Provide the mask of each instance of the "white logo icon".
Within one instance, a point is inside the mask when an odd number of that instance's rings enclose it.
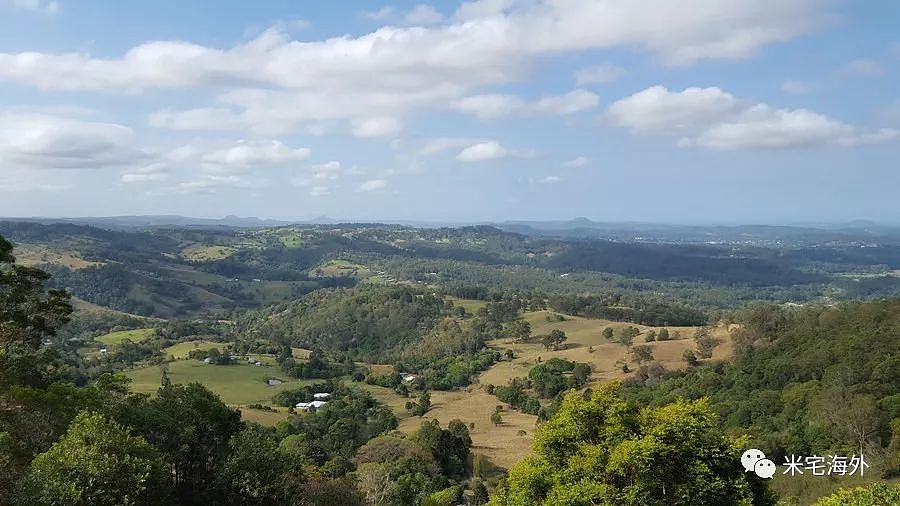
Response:
[[[771,460],[764,458],[756,462],[754,468],[755,473],[760,477],[766,479],[772,478],[776,473],[776,467],[775,463]]]
[[[762,451],[754,448],[746,450],[742,455],[740,461],[746,472],[754,471],[760,477],[766,479],[771,478],[776,472],[776,466],[773,461],[769,460]]]

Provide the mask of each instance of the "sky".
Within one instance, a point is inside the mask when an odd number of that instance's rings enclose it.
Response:
[[[754,223],[837,222],[858,219],[900,223],[900,31],[900,2],[889,0],[482,0],[467,2],[324,2],[220,0],[216,2],[79,0],[0,0],[0,216],[97,216],[171,214],[215,218],[231,215],[300,220],[320,216],[362,221],[414,220],[456,222],[587,217],[596,220],[677,223]]]

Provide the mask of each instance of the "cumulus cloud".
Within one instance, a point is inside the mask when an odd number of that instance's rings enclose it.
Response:
[[[471,145],[465,148],[457,154],[456,159],[463,162],[477,162],[499,160],[511,156],[511,152],[496,141],[488,141]]]
[[[575,82],[577,86],[581,86],[595,84],[602,84],[611,82],[621,77],[624,73],[623,69],[614,65],[606,63],[582,68],[575,72]]]
[[[216,169],[237,170],[252,168],[266,168],[290,165],[308,158],[312,152],[307,148],[292,148],[277,140],[261,141],[250,141],[243,140],[223,146],[214,148],[206,152],[198,153],[198,159],[204,166]]]
[[[456,101],[451,104],[452,109],[474,115],[481,119],[492,119],[500,117],[513,115],[520,116],[546,116],[571,114],[595,107],[599,104],[599,96],[585,90],[575,90],[564,95],[548,96],[529,102],[515,96],[499,94],[488,94],[469,96]]]
[[[357,192],[369,192],[384,188],[387,184],[385,180],[381,179],[372,179],[374,180],[369,180],[362,183],[357,187]]]
[[[699,147],[713,149],[775,149],[827,144],[851,146],[894,140],[895,136],[891,130],[867,133],[821,114],[803,109],[778,109],[763,103],[741,100],[718,88],[688,88],[680,92],[672,92],[661,86],[654,86],[613,103],[607,109],[607,115],[614,123],[641,134],[676,135],[681,137],[678,144],[683,147]]]
[[[387,26],[360,36],[345,36],[302,42],[277,29],[268,30],[251,40],[225,49],[180,41],[164,40],[141,43],[117,57],[103,58],[82,53],[0,52],[0,79],[56,90],[113,90],[135,94],[150,88],[225,87],[214,98],[215,104],[183,111],[163,110],[151,117],[151,124],[179,129],[246,130],[273,135],[307,126],[311,122],[331,120],[347,121],[386,116],[397,117],[423,109],[441,108],[484,87],[524,80],[540,58],[551,55],[617,47],[635,48],[654,54],[667,64],[685,65],[706,59],[731,60],[748,57],[762,46],[787,40],[816,28],[827,13],[827,0],[706,0],[622,2],[618,0],[483,0],[462,5],[451,23],[430,27]],[[438,19],[426,6],[408,13],[423,23]],[[552,102],[537,107],[560,107]]]
[[[565,161],[562,165],[566,167],[575,168],[583,167],[587,165],[590,161],[589,157],[584,156],[580,156],[571,160]]]
[[[663,86],[654,86],[615,102],[607,108],[607,115],[617,124],[639,133],[667,133],[691,130],[703,125],[720,120],[737,111],[740,105],[734,96],[716,87],[706,88],[688,88],[681,92],[671,92]]]
[[[415,153],[419,156],[432,156],[444,152],[448,150],[461,148],[485,141],[476,139],[452,137],[441,137],[437,138],[428,139],[421,143]]]
[[[46,114],[23,112],[0,112],[0,168],[41,169],[76,169],[121,168],[148,163],[152,154],[137,147],[134,132],[129,128],[116,124],[87,121]]]

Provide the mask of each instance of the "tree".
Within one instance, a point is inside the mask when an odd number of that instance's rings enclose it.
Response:
[[[495,410],[492,414],[490,418],[491,421],[493,425],[498,426],[502,424],[502,415],[501,415],[499,410]]]
[[[634,361],[641,365],[644,362],[652,361],[654,359],[652,347],[645,345],[638,345],[631,348],[630,352]]]
[[[602,336],[606,339],[610,340],[613,338],[614,332],[612,328],[610,327],[605,327],[602,332]]]
[[[662,328],[659,332],[657,336],[657,340],[660,341],[666,341],[670,339],[670,337],[669,330],[666,328]]]
[[[696,341],[697,351],[698,356],[705,359],[711,358],[712,356],[713,349],[719,345],[720,341],[714,337],[708,336],[698,338]]]
[[[631,326],[620,328],[618,340],[623,345],[630,346],[633,344],[635,333],[633,332],[637,329]]]
[[[65,435],[46,452],[34,459],[23,487],[23,504],[65,505],[166,504],[171,491],[171,483],[160,453],[142,438],[131,435],[125,427],[96,413],[82,412],[73,421]]]
[[[407,504],[416,504],[416,499],[435,486],[435,479],[439,474],[439,468],[431,453],[413,441],[395,436],[382,436],[373,439],[358,449],[356,456],[358,488],[365,496],[369,504],[382,505]]]
[[[507,323],[507,334],[513,339],[517,341],[523,341],[528,339],[531,334],[531,327],[530,323],[522,319],[517,319]]]
[[[64,290],[45,290],[44,284],[51,276],[38,268],[26,267],[15,263],[15,258],[12,254],[12,245],[0,235],[0,345],[7,356],[13,352],[35,351],[40,345],[43,339],[54,336],[57,328],[68,321],[72,311],[69,301],[70,296]]]
[[[539,428],[534,439],[534,453],[510,468],[507,486],[498,488],[490,503],[494,505],[545,504],[615,504],[619,505],[774,504],[763,480],[735,465],[749,442],[747,438],[734,438],[721,431],[718,419],[705,400],[690,402],[682,400],[662,407],[641,409],[622,400],[618,395],[618,385],[610,384],[594,390],[589,400],[574,392],[567,395],[553,418]]]
[[[542,343],[545,349],[551,349],[557,350],[562,343],[568,339],[565,332],[559,329],[553,329],[550,333],[542,338]]]
[[[690,350],[684,350],[682,354],[682,359],[690,366],[697,366],[699,363],[698,359],[694,352]]]
[[[850,489],[842,488],[837,492],[826,497],[821,498],[814,503],[813,506],[878,506],[892,504],[900,504],[900,484],[889,485],[885,483],[874,483]]]
[[[472,486],[473,494],[472,504],[476,506],[480,506],[487,503],[489,499],[488,491],[483,481],[479,479],[475,479]]]
[[[650,330],[647,335],[645,339],[645,342],[651,342],[656,341],[657,337],[657,334],[655,330]]]
[[[407,402],[407,408],[413,416],[423,416],[431,408],[431,402],[430,393],[426,390],[421,392],[416,402]]]
[[[148,399],[139,397],[133,399],[122,407],[116,417],[118,421],[129,426],[164,453],[179,501],[184,504],[206,504],[223,502],[220,477],[231,449],[231,438],[241,430],[240,412],[225,405],[218,396],[199,383],[193,383],[186,385],[172,385],[160,389],[156,397]]]
[[[224,472],[226,486],[230,489],[228,502],[232,504],[293,504],[293,500],[303,491],[303,475],[302,462],[280,446],[274,430],[255,424],[247,426],[240,432],[232,437],[230,442],[231,452],[225,465]]]
[[[49,383],[60,370],[57,351],[39,348],[44,340],[55,336],[56,330],[68,321],[72,311],[67,292],[57,290],[46,290],[44,284],[51,276],[42,270],[17,264],[12,253],[12,245],[0,235],[0,394],[7,387],[13,385],[43,386]]]

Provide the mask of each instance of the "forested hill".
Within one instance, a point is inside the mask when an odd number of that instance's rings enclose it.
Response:
[[[468,285],[561,294],[613,294],[681,302],[702,309],[736,308],[750,301],[803,302],[894,296],[900,294],[900,249],[886,245],[824,244],[804,248],[760,247],[752,244],[708,245],[649,244],[575,239],[552,239],[505,232],[490,226],[431,229],[371,224],[315,225],[234,229],[170,228],[118,231],[67,223],[0,222],[0,233],[15,242],[20,260],[52,272],[52,284],[90,302],[139,315],[165,318],[217,314],[227,318],[233,312],[289,301],[321,288],[354,286],[362,281],[381,284],[420,284],[434,289],[455,290]]]
[[[738,316],[740,328],[733,333],[738,356],[732,364],[719,364],[700,367],[668,377],[654,384],[632,386],[627,390],[630,399],[653,405],[662,405],[677,398],[695,399],[708,397],[729,428],[748,428],[756,438],[755,445],[780,462],[785,454],[870,454],[875,472],[890,473],[900,471],[900,379],[900,299],[867,303],[849,303],[834,307],[793,309],[763,306],[747,309]]]

